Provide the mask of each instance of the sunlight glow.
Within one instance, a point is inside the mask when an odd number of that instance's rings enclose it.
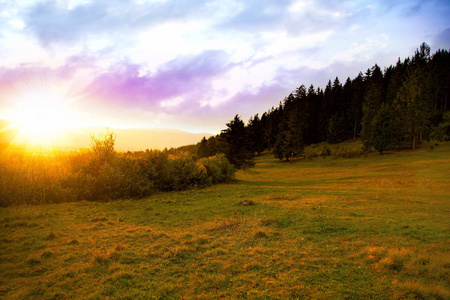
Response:
[[[19,86],[18,89],[20,96],[13,100],[14,106],[8,114],[9,119],[14,122],[14,126],[18,129],[19,133],[14,141],[15,144],[19,144],[26,145],[28,149],[35,151],[48,151],[56,147],[64,146],[65,147],[70,146],[70,142],[64,132],[79,125],[76,120],[73,113],[69,109],[68,105],[73,101],[66,99],[67,89],[65,86],[59,86],[55,80],[41,79],[35,80]]]

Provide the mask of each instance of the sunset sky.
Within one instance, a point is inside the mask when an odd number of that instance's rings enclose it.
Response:
[[[44,108],[44,116],[55,107],[58,114],[64,109],[63,121],[72,126],[147,127],[174,128],[194,132],[218,133],[238,113],[246,123],[250,116],[270,109],[301,84],[325,87],[328,80],[338,76],[342,83],[348,77],[353,78],[377,63],[383,68],[412,55],[422,42],[428,43],[433,54],[437,49],[450,49],[450,1],[323,1],[253,0],[239,1],[227,0],[211,1],[189,0],[102,0],[18,1],[0,0],[0,119],[26,118],[24,110],[31,114]]]

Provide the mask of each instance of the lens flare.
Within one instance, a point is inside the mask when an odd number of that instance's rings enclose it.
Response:
[[[13,144],[26,145],[27,149],[34,151],[49,151],[57,147],[70,147],[70,142],[66,134],[67,130],[80,126],[74,114],[70,109],[70,104],[76,100],[75,98],[68,96],[68,86],[53,78],[46,76],[41,76],[21,83],[16,88],[18,92],[18,96],[14,99],[10,99],[13,103],[13,108],[8,112],[8,117],[14,124],[18,132]]]

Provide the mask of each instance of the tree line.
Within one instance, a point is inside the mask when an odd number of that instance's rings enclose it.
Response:
[[[382,70],[377,64],[352,79],[348,78],[342,84],[337,76],[333,81],[329,80],[325,88],[301,85],[281,101],[277,107],[273,107],[260,116],[256,113],[245,125],[238,114],[227,124],[227,128],[217,135],[201,141],[189,149],[201,157],[207,157],[219,153],[224,153],[231,163],[238,168],[251,165],[253,156],[270,149],[276,158],[285,159],[301,156],[305,147],[311,144],[323,142],[336,143],[350,139],[361,139],[364,144],[364,150],[370,151],[374,149],[381,152],[392,149],[409,147],[414,149],[423,139],[450,140],[450,118],[448,98],[450,82],[450,53],[446,50],[438,50],[431,56],[429,46],[424,42],[411,58],[407,58]]]

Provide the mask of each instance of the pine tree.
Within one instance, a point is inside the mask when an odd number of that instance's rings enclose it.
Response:
[[[370,72],[369,84],[368,89],[364,97],[364,101],[362,110],[363,112],[362,123],[362,127],[361,138],[363,141],[365,149],[370,151],[372,146],[371,141],[373,134],[372,122],[380,106],[383,101],[382,94],[382,83],[383,75],[378,65],[375,65]]]
[[[382,155],[384,151],[389,150],[395,147],[397,141],[395,131],[394,115],[393,110],[389,105],[383,103],[372,121],[371,127],[373,132],[372,133],[371,142],[373,147]]]
[[[258,154],[258,155],[261,154],[264,149],[264,139],[263,130],[260,118],[259,117],[257,113],[252,119],[251,117],[247,125],[249,142],[250,144],[250,149],[254,152]]]
[[[222,134],[226,143],[226,147],[225,154],[229,161],[237,168],[248,166],[253,164],[253,159],[254,153],[250,149],[250,144],[248,143],[247,132],[246,128],[244,123],[238,115],[236,115],[233,120],[226,124],[228,128],[222,131]]]
[[[420,140],[429,127],[431,112],[431,105],[430,93],[427,93],[427,75],[419,68],[410,67],[407,76],[400,89],[397,95],[396,108],[401,122],[403,135],[411,140],[411,147],[414,151],[418,140]]]
[[[198,147],[197,153],[198,157],[208,157],[209,155],[208,142],[206,138],[207,137],[203,137]]]
[[[349,112],[352,117],[353,135],[353,140],[355,141],[358,133],[360,132],[361,128],[362,105],[364,97],[366,85],[364,78],[362,73],[360,72],[356,78],[352,82],[352,99],[350,107]]]

